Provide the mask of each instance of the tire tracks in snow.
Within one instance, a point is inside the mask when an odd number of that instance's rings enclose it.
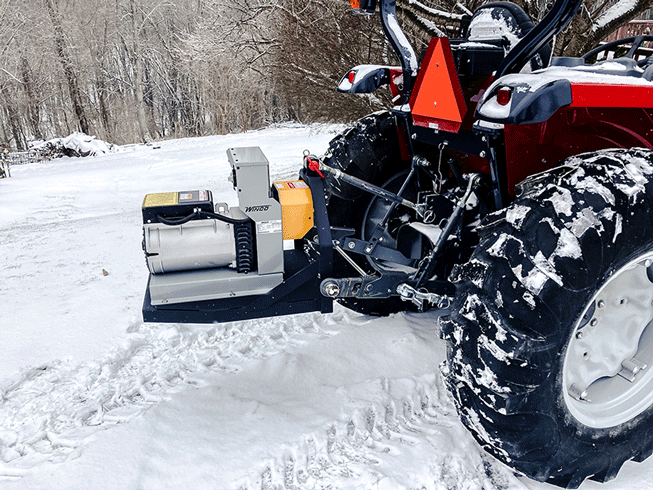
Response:
[[[379,379],[381,395],[377,401],[354,409],[347,420],[332,423],[321,433],[307,435],[303,441],[292,447],[282,448],[278,457],[262,465],[256,476],[248,478],[239,484],[238,490],[300,490],[354,488],[437,490],[526,490],[525,486],[516,478],[512,471],[478,448],[470,435],[460,423],[439,373],[417,377],[392,380]],[[405,462],[412,466],[401,466]]]
[[[200,372],[237,372],[242,364],[251,359],[268,357],[290,346],[306,342],[317,336],[332,335],[345,312],[329,315],[311,314],[276,318],[274,322],[259,320],[207,326],[147,324],[135,324],[128,330],[130,335],[121,346],[101,360],[82,363],[55,361],[26,370],[0,384],[0,479],[15,479],[30,473],[43,463],[61,463],[72,457],[76,457],[91,435],[98,431],[129,420],[166,398],[166,394],[193,384],[188,374]]]
[[[339,324],[369,321],[342,308],[330,315],[313,314],[208,326],[135,324],[123,344],[101,360],[83,363],[56,361],[27,370],[0,385],[0,479],[18,479],[46,465],[62,463],[79,455],[93,434],[137,417],[150,407],[167,399],[167,395],[195,385],[193,373],[237,373],[249,360],[270,358],[292,346],[303,345],[321,336],[337,334]],[[278,490],[354,488],[382,488],[515,490],[524,488],[509,470],[480,452],[459,421],[438,372],[418,377],[395,379],[379,378],[373,401],[357,395],[355,386],[350,394],[351,403],[342,408],[346,415],[324,427],[322,432],[306,434],[296,445],[280,447],[278,457],[264,462],[236,486],[239,490]],[[404,466],[415,458],[427,459],[422,469]],[[404,474],[395,479],[390,468],[396,464]],[[405,486],[406,475],[412,475],[412,481],[409,487]]]

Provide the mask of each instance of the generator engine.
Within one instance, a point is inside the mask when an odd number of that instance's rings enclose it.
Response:
[[[264,294],[284,281],[284,240],[301,239],[313,226],[312,202],[310,190],[303,181],[277,182],[270,186],[268,161],[258,147],[228,149],[227,153],[231,169],[230,179],[238,195],[239,207],[230,207],[225,203],[214,203],[212,193],[207,190],[201,190],[148,194],[143,201],[143,247],[150,275],[149,292],[152,306],[203,301],[245,295]]]

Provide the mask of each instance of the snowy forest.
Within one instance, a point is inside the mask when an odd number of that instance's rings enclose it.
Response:
[[[346,0],[25,0],[0,0],[0,101],[2,116],[0,123],[0,145],[16,150],[26,149],[29,141],[64,136],[77,130],[117,144],[242,131],[284,121],[317,122],[348,122],[387,104],[382,96],[341,96],[334,91],[339,79],[350,67],[363,63],[397,64],[395,57],[383,38],[378,19],[353,15]],[[653,0],[585,0],[583,9],[566,32],[556,40],[555,54],[573,55],[589,49],[614,30],[651,7]],[[443,35],[455,36],[460,18],[480,5],[482,0],[397,0],[399,18],[419,53],[432,36]],[[517,0],[535,22],[543,17],[551,2],[544,0]]]

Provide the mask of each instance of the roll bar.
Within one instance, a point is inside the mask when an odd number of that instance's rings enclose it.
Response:
[[[510,51],[497,70],[495,75],[495,79],[507,74],[517,72],[545,45],[549,42],[569,24],[582,4],[582,0],[557,0],[541,22],[536,26]],[[414,50],[399,25],[396,14],[396,0],[379,0],[381,21],[384,32],[401,64],[404,77],[404,85],[402,93],[402,104],[407,103],[412,89],[413,82],[418,70],[418,60]],[[374,12],[376,0],[356,0],[359,11],[370,14]]]
[[[518,72],[543,46],[547,44],[569,24],[578,11],[582,3],[582,0],[557,0],[542,21],[538,24],[518,42],[518,44],[510,51],[497,70],[495,74],[495,80],[507,74]],[[543,60],[545,66],[548,60]]]
[[[419,62],[415,52],[412,46],[401,29],[396,14],[396,0],[380,0],[380,12],[382,28],[400,62],[402,68],[403,74],[402,104],[408,103],[412,89],[413,82],[417,74],[419,66]]]

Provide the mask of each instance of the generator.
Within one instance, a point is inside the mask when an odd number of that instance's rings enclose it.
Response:
[[[307,176],[303,179],[270,183],[269,162],[259,147],[229,148],[227,155],[231,170],[229,178],[238,197],[239,206],[231,207],[225,202],[214,202],[211,190],[198,190],[147,194],[142,205],[143,227],[143,249],[150,274],[143,309],[144,321],[178,322],[221,322],[311,311],[332,312],[332,300],[319,294],[319,233],[314,223],[313,196],[317,194],[323,201],[324,195],[321,181]],[[325,209],[319,221],[324,221],[322,234],[329,232]],[[315,235],[315,241],[302,240],[312,229]],[[315,194],[309,182],[318,187]],[[330,239],[325,236],[323,242],[330,243]]]

